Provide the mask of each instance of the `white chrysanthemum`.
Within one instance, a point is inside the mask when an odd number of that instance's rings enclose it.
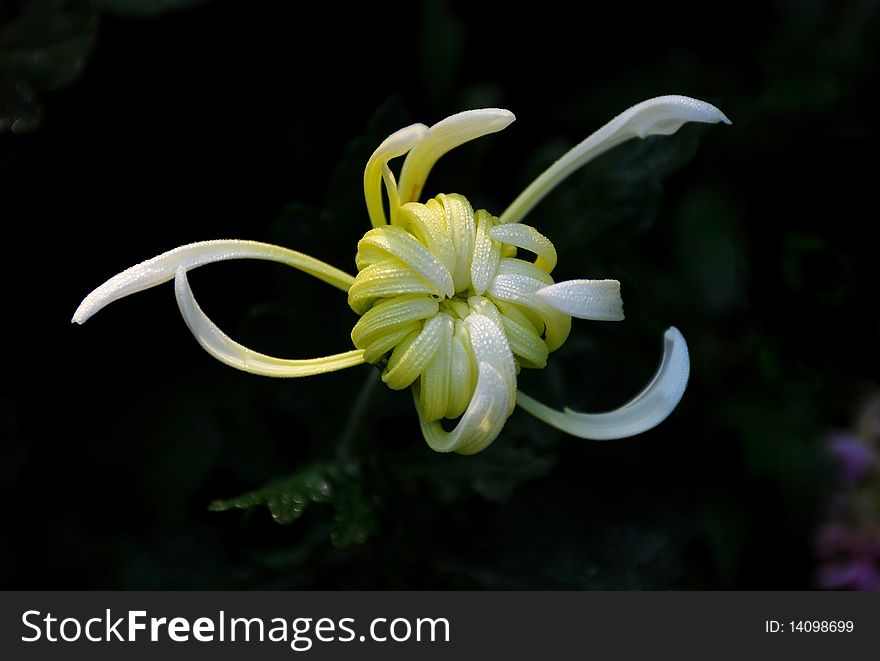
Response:
[[[366,363],[381,364],[383,381],[394,390],[411,387],[425,440],[435,451],[474,454],[494,441],[517,404],[540,419],[575,436],[600,440],[631,436],[661,423],[678,404],[688,381],[689,361],[686,343],[675,327],[666,332],[663,359],[654,378],[639,395],[618,410],[597,415],[553,410],[517,390],[517,376],[521,368],[540,368],[569,335],[572,317],[607,321],[624,319],[619,283],[615,280],[572,280],[555,283],[551,276],[558,257],[552,242],[537,230],[518,221],[564,178],[599,154],[630,138],[673,133],[685,122],[730,123],[716,107],[688,97],[666,96],[645,101],[624,112],[555,162],[497,218],[486,210],[475,211],[462,195],[441,195],[420,204],[420,195],[431,168],[442,155],[470,140],[506,128],[515,118],[509,111],[498,109],[473,110],[451,116],[430,128],[417,123],[393,134],[380,145],[367,164],[364,176],[365,203],[373,226],[357,244],[356,278],[306,255],[272,245],[245,241],[211,241],[183,246],[119,273],[86,297],[72,319],[80,324],[111,301],[173,279],[179,307],[190,330],[209,353],[227,364],[249,372],[280,377],[306,376]],[[288,264],[347,292],[349,305],[360,317],[351,334],[356,350],[316,359],[281,360],[252,351],[226,336],[199,308],[188,285],[186,271],[211,262],[237,258],[267,259]],[[405,154],[399,186],[387,162]],[[459,420],[450,433],[440,425],[442,418]],[[533,262],[516,257],[518,248],[536,256]]]

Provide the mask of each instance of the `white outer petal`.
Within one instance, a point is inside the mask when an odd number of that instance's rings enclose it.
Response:
[[[647,100],[633,106],[619,115],[574,147],[559,159],[526,188],[500,216],[500,223],[519,222],[539,201],[562,181],[595,157],[631,138],[673,134],[686,122],[716,123],[720,122],[731,124],[730,120],[715,106],[693,98],[677,95],[667,95]]]
[[[504,378],[492,366],[485,362],[480,362],[476,387],[468,407],[453,431],[446,433],[438,422],[426,422],[420,413],[419,417],[422,432],[430,448],[438,452],[458,452],[464,454],[473,454],[485,448],[495,440],[502,430],[507,419],[510,400],[508,388]],[[415,406],[419,408],[418,397]]]
[[[616,280],[568,280],[545,287],[535,292],[536,296],[556,309],[576,318],[601,321],[619,321],[624,319],[623,304],[620,293],[620,283]]]
[[[687,385],[689,374],[689,357],[687,345],[682,335],[675,327],[670,327],[664,335],[664,352],[659,369],[646,387],[628,403],[611,412],[596,414],[587,414],[575,412],[567,408],[562,412],[546,406],[521,392],[517,393],[517,403],[525,410],[548,424],[577,437],[595,440],[609,440],[629,437],[651,429],[666,419],[679,403]]]
[[[182,268],[177,271],[175,278],[175,293],[179,308],[186,324],[203,349],[220,362],[240,370],[265,376],[280,377],[292,377],[309,376],[334,371],[364,363],[363,351],[356,350],[316,359],[281,359],[259,353],[240,344],[229,337],[204,313],[193,296],[185,270]]]
[[[404,162],[401,172],[399,188],[402,203],[418,201],[428,175],[439,158],[451,150],[473,139],[502,130],[515,120],[515,116],[508,109],[488,108],[461,112],[448,117],[435,124],[430,128],[426,137],[413,147]]]
[[[490,318],[481,314],[471,314],[464,322],[478,367],[478,375],[476,387],[466,411],[452,432],[445,432],[439,422],[427,422],[423,417],[418,397],[414,397],[423,434],[429,446],[435,451],[473,454],[484,449],[496,439],[516,404],[516,377],[514,361],[504,331]]]
[[[187,270],[215,262],[233,259],[256,259],[280,262],[301,270],[344,291],[348,291],[355,280],[352,276],[305,254],[270,244],[239,240],[216,240],[188,244],[169,251],[131,267],[113,277],[91,292],[81,303],[75,312],[72,321],[81,324],[104,307],[116,300],[171,280],[180,268]]]

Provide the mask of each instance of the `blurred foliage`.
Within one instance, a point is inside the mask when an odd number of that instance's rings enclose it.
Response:
[[[104,11],[118,16],[155,17],[169,12],[205,4],[208,0],[4,0],[0,5],[0,132],[24,133],[39,127],[43,114],[42,94],[61,90],[75,84],[82,74],[97,41],[99,14]]]
[[[298,519],[310,503],[331,503],[334,507],[334,519],[330,532],[330,539],[334,545],[342,547],[366,541],[374,525],[369,504],[369,496],[363,492],[356,467],[336,464],[317,464],[299,470],[289,477],[271,483],[262,489],[228,500],[214,501],[208,509],[217,512],[233,509],[250,509],[264,504],[278,523],[289,524]]]
[[[9,503],[31,502],[9,513],[9,544],[0,553],[0,578],[11,586],[146,588],[555,588],[559,589],[804,588],[812,585],[812,537],[830,469],[820,441],[880,375],[880,318],[875,307],[877,192],[880,152],[876,129],[876,2],[772,2],[750,11],[730,11],[723,30],[666,13],[597,17],[587,39],[580,20],[550,6],[498,20],[496,7],[435,0],[374,16],[372,7],[351,7],[342,22],[336,8],[285,3],[96,1],[90,3],[35,1],[6,4],[0,14],[0,106],[7,129],[42,128],[28,136],[0,135],[0,173],[12,193],[0,198],[0,214],[17,246],[41,242],[46,264],[28,290],[45,292],[39,299],[11,290],[10,304],[28,324],[7,324],[14,351],[0,402],[0,487]],[[116,304],[82,329],[68,329],[66,319],[87,289],[132,263],[188,241],[231,236],[274,242],[351,270],[356,243],[369,225],[362,199],[363,165],[382,138],[409,122],[431,122],[470,106],[509,106],[519,118],[509,129],[443,157],[432,174],[426,193],[459,192],[496,213],[564,150],[635,101],[667,92],[691,94],[720,105],[735,123],[730,127],[686,126],[674,136],[632,141],[600,157],[548,196],[527,219],[555,242],[559,276],[621,279],[627,319],[621,324],[575,322],[571,338],[542,371],[522,371],[521,389],[551,405],[598,411],[615,407],[638,391],[657,367],[662,330],[674,322],[689,341],[693,372],[685,399],[668,421],[645,435],[612,444],[574,440],[517,410],[496,443],[474,458],[434,454],[423,443],[409,393],[389,391],[370,366],[304,380],[261,379],[230,370],[197,351],[164,287]],[[242,262],[193,271],[191,281],[206,312],[240,342],[276,356],[324,355],[349,345],[354,316],[341,292],[269,264]],[[25,255],[11,254],[5,283],[35,271]]]
[[[97,30],[97,15],[86,3],[61,0],[23,0],[19,3],[8,3],[0,17],[0,132],[10,130],[19,133],[32,130],[39,124],[42,112],[39,96],[41,92],[58,90],[73,84],[81,75],[88,57],[94,46]]]

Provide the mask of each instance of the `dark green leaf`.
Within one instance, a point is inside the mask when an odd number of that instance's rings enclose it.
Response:
[[[356,468],[335,463],[315,463],[285,478],[272,482],[263,488],[232,499],[213,501],[208,510],[217,512],[235,509],[251,509],[263,506],[267,507],[275,521],[283,525],[292,523],[301,517],[307,508],[316,503],[328,503],[334,505],[334,516],[330,531],[331,542],[338,547],[365,542],[375,524],[370,506],[360,482],[360,473]]]

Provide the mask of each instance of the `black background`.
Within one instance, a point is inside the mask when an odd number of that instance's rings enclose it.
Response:
[[[518,11],[505,5],[437,2],[359,6],[217,1],[152,16],[101,10],[92,48],[74,81],[39,91],[43,121],[31,132],[0,134],[4,365],[0,401],[0,487],[4,504],[0,582],[20,588],[813,588],[813,539],[834,474],[821,444],[830,429],[847,427],[880,376],[878,282],[877,10],[874,2],[769,2],[749,8],[584,7],[580,13],[546,2]],[[443,158],[426,192],[459,192],[496,214],[553,159],[627,106],[665,92],[686,94],[715,103],[734,121],[732,127],[686,127],[677,136],[629,144],[593,163],[528,215],[561,251],[557,278],[614,277],[623,281],[627,320],[619,325],[582,322],[545,371],[521,375],[522,389],[554,405],[602,411],[635,394],[657,366],[662,329],[675,323],[691,344],[692,377],[681,406],[665,424],[637,438],[602,445],[567,437],[517,412],[493,447],[474,458],[436,456],[423,444],[409,395],[378,387],[344,454],[357,473],[347,514],[320,502],[289,526],[277,525],[262,507],[247,513],[206,511],[212,499],[233,497],[333,457],[368,367],[293,382],[263,379],[227,369],[201,352],[180,320],[169,284],[118,302],[80,328],[68,321],[82,297],[114,273],[178,245],[216,237],[279,242],[353,272],[354,244],[368,228],[360,181],[365,160],[385,134],[415,120],[429,124],[468,107],[501,106],[518,115],[512,127]],[[204,309],[237,340],[277,356],[314,356],[346,350],[355,318],[339,291],[265,263],[229,262],[193,272],[190,279]],[[348,519],[365,542],[333,545],[328,534],[334,515]],[[4,3],[0,21],[15,22],[26,3]]]

